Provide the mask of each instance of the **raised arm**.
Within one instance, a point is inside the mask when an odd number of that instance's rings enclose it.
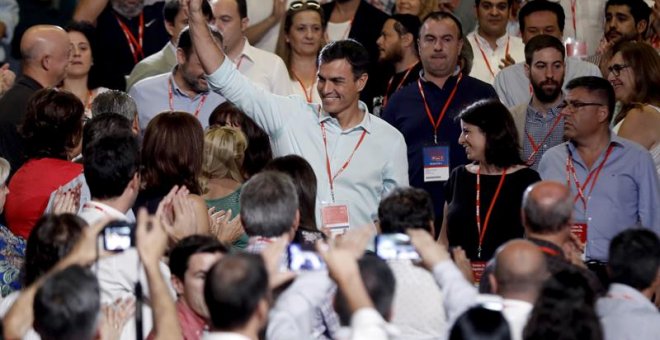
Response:
[[[96,24],[97,18],[108,4],[109,0],[80,0],[77,5],[73,16],[73,20],[78,21],[87,21]]]
[[[199,58],[205,73],[210,74],[216,71],[224,61],[225,57],[224,53],[215,42],[211,34],[206,18],[203,13],[201,8],[202,0],[182,0],[183,9],[188,8],[189,20],[189,27],[194,48]]]

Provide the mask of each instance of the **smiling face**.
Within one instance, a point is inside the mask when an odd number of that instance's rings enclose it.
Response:
[[[619,68],[618,77],[615,71],[609,72],[607,78],[613,86],[615,92],[616,100],[626,103],[630,102],[631,98],[633,98],[635,93],[635,76],[631,67],[622,67],[628,64],[624,60],[620,52],[617,52],[611,59],[608,65],[611,68]]]
[[[459,39],[459,29],[455,22],[448,18],[439,20],[427,19],[420,30],[419,45],[419,49],[420,59],[423,65],[425,74],[427,73],[435,77],[445,77],[450,75],[454,72],[463,43],[462,39]]]
[[[76,31],[72,31],[67,33],[71,42],[72,55],[67,72],[67,77],[75,78],[88,75],[92,65],[92,53],[89,41],[87,39],[82,33]]]
[[[487,36],[500,37],[506,33],[506,27],[508,22],[510,9],[507,0],[482,0],[476,8],[478,23],[480,32]]]
[[[481,162],[485,162],[486,135],[481,130],[478,126],[467,123],[462,120],[460,121],[461,127],[461,134],[459,137],[458,143],[465,148],[466,155],[469,160]]]
[[[357,79],[354,76],[352,67],[346,59],[337,59],[332,61],[320,64],[318,72],[318,82],[317,89],[322,100],[323,109],[331,115],[336,115],[356,106],[359,99],[359,95],[366,83],[368,75],[364,74]]]
[[[304,10],[298,12],[293,15],[291,28],[286,33],[286,41],[290,44],[292,51],[296,54],[304,56],[317,56],[322,44],[324,31],[322,24],[322,19],[319,13],[313,10]]]
[[[396,14],[408,14],[412,15],[417,16],[419,15],[422,9],[422,0],[396,0],[395,5],[396,10]]]
[[[178,294],[194,312],[206,319],[210,318],[204,297],[204,284],[208,270],[223,256],[219,253],[198,253],[191,256],[188,261],[188,267],[185,273],[183,282],[173,276],[173,284]]]

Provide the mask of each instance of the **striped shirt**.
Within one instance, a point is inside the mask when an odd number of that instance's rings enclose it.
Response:
[[[525,134],[521,136],[523,151],[523,160],[527,161],[538,146],[538,149],[528,164],[532,169],[537,170],[540,161],[544,153],[549,149],[563,142],[564,131],[563,127],[564,123],[564,118],[559,118],[561,110],[556,106],[550,109],[545,115],[535,109],[532,105],[528,105],[526,112],[525,123]],[[561,120],[556,124],[557,118]],[[532,144],[531,139],[533,139],[534,147]]]

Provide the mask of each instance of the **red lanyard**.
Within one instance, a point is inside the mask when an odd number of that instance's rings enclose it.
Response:
[[[589,173],[583,185],[581,186],[577,178],[576,172],[571,152],[569,151],[566,165],[567,177],[567,184],[570,188],[571,178],[571,173],[578,192],[574,199],[574,205],[579,198],[583,204],[585,212],[587,208],[587,201],[585,196],[584,191],[591,180],[593,175],[593,182],[591,182],[591,186],[589,192],[589,197],[593,190],[598,178],[600,172],[604,166],[610,155],[613,149],[614,145],[612,143],[607,150],[605,156],[603,160],[597,168]]]
[[[169,105],[170,111],[174,111],[173,100],[173,95],[172,82],[171,78],[168,82],[168,91]],[[200,102],[197,107],[194,113],[194,117],[198,118],[199,114],[200,111],[204,104],[206,100],[208,95],[204,94],[201,98]]]
[[[478,252],[477,257],[481,259],[481,254],[483,239],[485,235],[487,229],[491,214],[504,182],[506,175],[507,168],[504,168],[497,188],[493,197],[490,205],[487,211],[486,217],[484,221],[483,228],[482,227],[480,215],[480,170],[481,166],[477,167],[476,188],[476,219],[477,227],[479,234],[479,239]]]
[[[443,107],[442,111],[440,113],[437,121],[435,121],[432,114],[429,106],[425,97],[424,91],[422,87],[421,78],[417,81],[420,94],[423,100],[425,110],[433,128],[434,132],[434,143],[437,144],[437,131],[441,122],[442,121],[447,110],[454,97],[457,90],[459,84],[462,78],[462,73],[459,73],[458,78],[455,85]]]
[[[575,39],[577,39],[577,35],[576,18],[576,8],[577,0],[572,0],[571,3],[572,22],[572,24],[574,29],[574,33]]]
[[[540,246],[539,249],[546,254],[550,255],[551,256],[558,256],[559,254],[559,252],[555,250],[548,247],[542,246]]]
[[[533,151],[528,158],[526,163],[529,165],[533,164],[536,156],[541,147],[546,141],[552,133],[561,120],[562,116],[559,112],[557,117],[554,121],[552,127],[541,141],[540,143],[536,144],[532,136],[527,131],[526,134],[528,139],[532,147]]]
[[[93,92],[92,90],[88,90],[87,100],[85,104],[85,109],[87,110],[91,110],[91,106],[93,99]]]
[[[481,53],[487,68],[493,78],[495,78],[495,74],[491,67],[491,66],[485,53],[480,44],[478,35],[475,33],[474,37],[477,45]],[[507,42],[505,50],[505,57],[509,54],[509,50],[510,44],[509,46],[510,40],[510,36],[507,37]]]
[[[394,92],[398,91],[404,83],[410,73],[413,69],[420,62],[417,62],[409,68],[407,70],[402,79],[401,79]],[[388,95],[390,91],[394,78],[394,76],[392,76],[389,81],[386,90],[385,95],[383,101],[382,108],[385,108],[387,104],[388,99]]]
[[[332,199],[333,203],[335,202],[334,187],[334,180],[347,168],[355,153],[358,149],[362,143],[365,137],[367,131],[364,129],[355,147],[346,161],[342,166],[335,174],[333,177],[332,173],[328,153],[326,130],[324,124],[326,122],[321,122],[321,127],[323,140],[325,149],[326,167],[327,172],[328,176]]]
[[[292,74],[299,84],[304,94],[308,104],[313,102],[313,83],[308,92],[300,78],[292,71]]]
[[[144,58],[143,44],[144,28],[144,13],[142,12],[139,17],[138,38],[136,39],[134,35],[122,20],[116,14],[115,17],[125,36],[132,54],[135,63],[137,64],[140,60]]]

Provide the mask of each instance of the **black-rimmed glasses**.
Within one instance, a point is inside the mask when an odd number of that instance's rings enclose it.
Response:
[[[564,101],[557,107],[562,111],[565,109],[571,112],[575,112],[581,108],[589,106],[605,106],[606,104],[599,103],[593,102],[570,101],[569,101]]]
[[[613,64],[607,68],[610,73],[613,73],[616,77],[620,76],[621,71],[631,66],[627,64]]]

